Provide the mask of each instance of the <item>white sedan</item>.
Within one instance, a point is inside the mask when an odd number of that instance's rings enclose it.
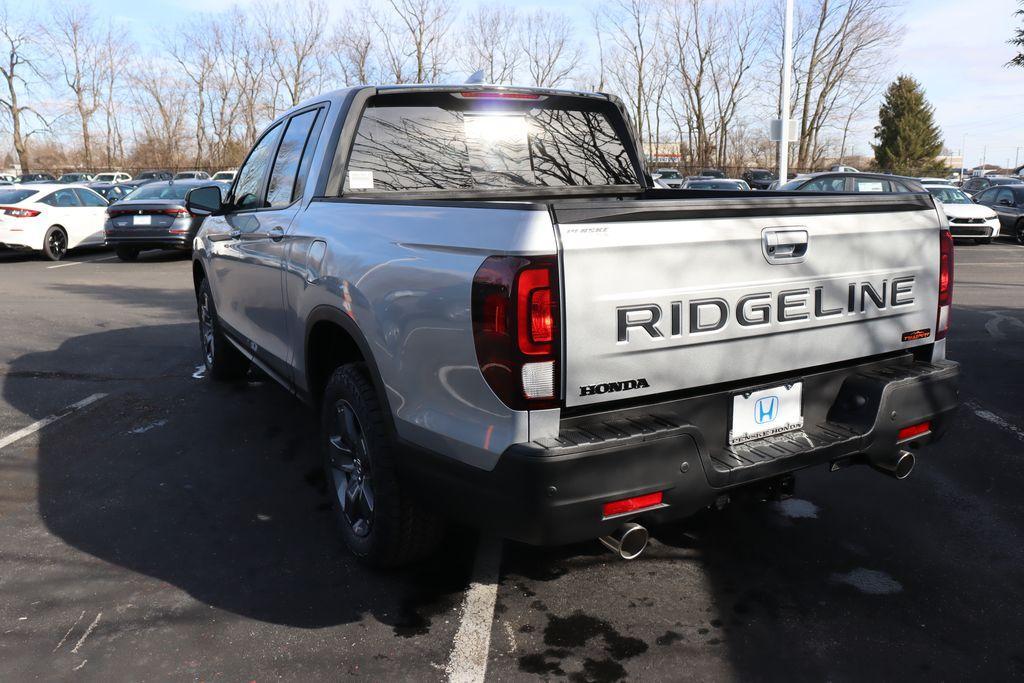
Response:
[[[999,235],[1000,223],[998,216],[991,207],[975,203],[968,195],[961,190],[950,185],[929,185],[925,186],[929,193],[940,202],[940,206],[947,217],[953,238],[973,239],[978,243],[989,243]]]
[[[0,247],[41,252],[46,258],[56,261],[64,257],[69,249],[81,246],[103,245],[105,241],[104,225],[108,203],[101,195],[86,187],[62,184],[33,184],[0,187]]]

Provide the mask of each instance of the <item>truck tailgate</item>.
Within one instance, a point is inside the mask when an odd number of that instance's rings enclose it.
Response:
[[[711,200],[654,199],[631,201],[565,201],[551,206],[561,243],[565,405],[577,406],[744,380],[754,385],[759,377],[876,355],[933,342],[936,322],[940,219],[930,198],[922,195],[810,195]]]

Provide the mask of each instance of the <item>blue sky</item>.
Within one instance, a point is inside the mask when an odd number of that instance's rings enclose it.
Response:
[[[905,29],[903,40],[891,63],[889,79],[900,73],[909,74],[921,82],[933,104],[948,147],[955,153],[959,152],[966,133],[966,154],[969,165],[980,163],[983,153],[989,163],[1012,163],[1019,150],[1019,163],[1024,163],[1024,69],[1009,69],[1002,67],[1015,53],[1005,42],[1018,22],[1012,16],[1017,0],[908,0],[903,18]],[[148,0],[139,4],[117,0],[103,0],[97,7],[102,13],[125,20],[132,25],[137,39],[156,42],[161,34],[180,22],[183,13],[191,11],[217,11],[235,4],[234,0]],[[513,2],[526,10],[538,7],[563,10],[573,16],[582,32],[589,27],[589,1],[549,0],[542,2]],[[874,116],[868,117],[857,134],[857,153],[868,153]],[[253,0],[241,0],[238,4],[244,6]],[[463,5],[473,4],[472,0],[461,0]],[[580,35],[581,40],[588,43],[588,36]],[[877,104],[868,110],[877,111]]]

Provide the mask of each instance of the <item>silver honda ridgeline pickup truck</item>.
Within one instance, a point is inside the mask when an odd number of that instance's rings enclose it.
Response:
[[[638,555],[647,539],[643,524],[673,521],[746,491],[786,490],[796,469],[867,464],[898,479],[909,475],[916,450],[942,434],[958,401],[958,364],[944,360],[953,278],[953,249],[946,219],[928,194],[825,194],[654,189],[622,103],[604,94],[474,86],[359,87],[322,95],[285,113],[260,136],[223,202],[216,188],[192,189],[187,202],[192,213],[208,216],[195,240],[193,268],[203,356],[211,378],[234,379],[253,364],[320,411],[324,469],[345,543],[357,557],[377,566],[404,563],[426,555],[449,517],[531,544],[560,544],[602,537],[625,556]]]

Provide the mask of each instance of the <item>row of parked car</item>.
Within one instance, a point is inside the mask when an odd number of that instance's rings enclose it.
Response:
[[[109,184],[125,184],[138,186],[147,182],[190,179],[203,180],[211,180],[230,184],[234,178],[236,170],[219,171],[211,175],[205,171],[193,170],[174,173],[169,171],[151,170],[141,172],[134,177],[126,172],[114,171],[96,173],[70,172],[55,176],[49,173],[40,172],[17,175],[9,174],[0,174],[0,185],[43,183],[76,184],[100,183]]]
[[[62,259],[71,248],[105,245],[114,248],[118,257],[126,261],[136,260],[140,251],[148,249],[166,249],[189,250],[204,217],[189,212],[185,205],[186,195],[196,187],[214,187],[226,193],[228,185],[207,179],[151,180],[117,196],[105,195],[102,188],[83,184],[37,182],[0,187],[0,248],[37,252],[54,262]]]
[[[740,179],[727,178],[721,170],[704,168],[699,176],[684,176],[674,169],[658,169],[652,176],[657,187],[668,189],[751,191],[757,189],[797,192],[887,193],[928,192],[942,203],[954,238],[973,240],[977,243],[988,243],[1000,236],[1011,238],[1024,246],[1024,179],[1013,176],[984,175],[970,177],[959,187],[959,172],[944,178],[936,177],[915,178],[885,174],[861,172],[851,167],[836,167],[827,172],[798,175],[781,184],[770,171],[759,169],[747,170]]]

